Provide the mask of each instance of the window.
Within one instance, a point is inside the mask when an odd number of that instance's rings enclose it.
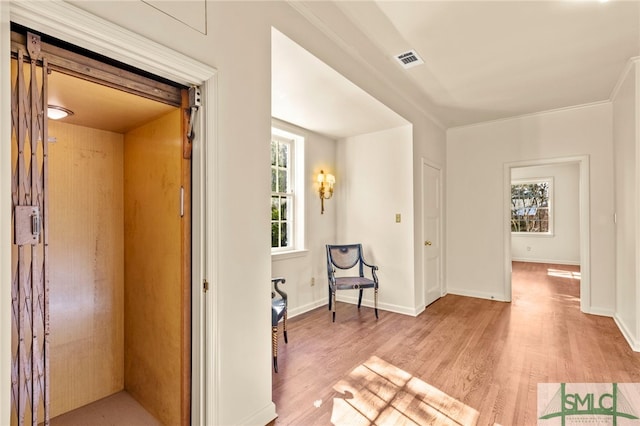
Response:
[[[552,178],[521,181],[513,181],[511,185],[511,232],[520,234],[526,233],[551,235],[553,231],[552,212],[551,208],[552,204],[552,190],[553,182]]]
[[[303,161],[304,146],[302,137],[274,128],[272,132],[271,145],[271,245],[273,253],[304,249],[304,226],[303,202],[304,198]]]
[[[293,145],[293,141],[278,137],[274,135],[271,142],[271,248],[290,248],[290,237],[293,230],[289,228],[293,223],[293,206],[294,202],[293,181],[292,177],[293,173],[293,165],[291,159]]]

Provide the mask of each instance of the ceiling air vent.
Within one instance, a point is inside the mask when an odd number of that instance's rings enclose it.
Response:
[[[395,56],[395,59],[406,69],[422,64],[424,64],[424,62],[414,50],[408,51]]]

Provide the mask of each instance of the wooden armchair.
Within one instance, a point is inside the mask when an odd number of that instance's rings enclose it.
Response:
[[[362,248],[361,244],[350,244],[348,245],[326,245],[327,255],[327,265],[329,292],[329,310],[332,310],[332,321],[335,322],[335,314],[336,290],[354,289],[359,290],[358,309],[360,308],[364,288],[374,288],[374,307],[376,320],[378,317],[377,301],[378,297],[378,279],[376,273],[379,267],[367,263],[363,257]],[[349,276],[336,276],[336,268],[343,270],[348,270],[357,268],[357,275]],[[364,267],[370,268],[371,279],[364,276]]]

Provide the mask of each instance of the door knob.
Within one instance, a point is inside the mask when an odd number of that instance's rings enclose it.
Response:
[[[425,246],[431,246],[432,244],[432,242],[430,241],[425,241]]]

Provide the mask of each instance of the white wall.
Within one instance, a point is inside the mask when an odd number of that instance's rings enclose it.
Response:
[[[536,262],[579,265],[580,261],[579,173],[579,163],[574,163],[566,164],[523,167],[512,168],[511,179],[516,180],[520,179],[553,178],[552,200],[551,200],[553,223],[553,235],[536,235],[512,233],[512,260]]]
[[[306,250],[300,253],[290,254],[272,255],[271,272],[273,277],[280,276],[285,277],[286,282],[282,289],[286,291],[288,296],[288,316],[292,317],[327,303],[327,283],[325,245],[335,241],[336,229],[336,209],[334,199],[325,200],[325,214],[320,214],[320,202],[316,177],[320,170],[330,173],[335,174],[336,164],[336,141],[305,129],[274,119],[274,126],[301,136],[305,137],[305,216]],[[341,183],[337,182],[336,189],[339,192]],[[314,286],[310,284],[314,277]]]
[[[379,308],[414,315],[413,198],[412,146],[413,142],[411,125],[353,137],[338,141],[337,148],[337,163],[335,203],[338,212],[336,243],[362,243],[366,261],[379,266]],[[337,293],[338,300],[354,300],[358,294],[354,291]],[[373,292],[364,292],[363,303],[373,306]],[[395,214],[401,214],[401,223],[396,223]]]
[[[70,1],[73,5],[218,69],[216,90],[217,120],[205,123],[209,133],[216,136],[215,164],[208,164],[207,173],[215,175],[216,187],[207,188],[207,196],[217,202],[217,230],[211,246],[216,248],[218,270],[209,272],[213,292],[216,296],[216,340],[212,344],[216,349],[218,382],[215,391],[218,424],[267,423],[275,414],[271,393],[271,366],[269,321],[270,292],[268,283],[272,273],[268,214],[261,215],[269,198],[269,139],[271,123],[270,92],[270,36],[272,25],[414,124],[414,140],[419,142],[423,151],[444,151],[442,138],[432,138],[435,127],[418,107],[402,97],[379,76],[373,73],[306,20],[286,2],[207,2],[206,13],[207,32],[201,32],[143,2],[118,2],[117,7],[110,1]],[[396,210],[402,208],[403,222],[398,229],[414,221],[412,195],[411,153],[400,171],[401,178],[393,177],[386,163],[383,172],[391,180],[400,179],[409,190],[384,218],[392,224]],[[10,380],[10,340],[9,301],[0,305],[2,322],[0,326],[2,368],[0,378],[7,384]],[[9,192],[10,156],[6,147],[0,150],[0,170],[3,175],[0,199],[5,200],[1,212],[3,224],[10,222]],[[2,267],[1,295],[9,295],[9,259],[11,248],[7,245],[2,246]],[[4,95],[10,93],[7,55],[0,59],[0,89]],[[10,111],[9,96],[3,96],[0,106],[3,134],[8,135]],[[0,11],[3,15],[1,39],[6,52],[9,40],[7,2],[2,1]],[[9,413],[9,386],[0,389],[1,424]],[[181,2],[180,8],[192,9],[202,13],[202,2]],[[414,269],[413,252],[409,249],[405,266],[410,271]],[[412,308],[413,298],[403,296],[399,302]],[[328,202],[329,213],[340,206],[335,199]],[[412,276],[400,285],[413,291]],[[411,236],[404,236],[403,248],[405,244],[414,244]],[[382,280],[382,294],[389,294],[384,286],[392,281]],[[3,241],[9,241],[7,230],[3,229]],[[101,26],[96,24],[95,33],[100,34]],[[312,264],[317,265],[319,260],[313,257]],[[315,286],[321,289],[320,278]],[[337,192],[341,184],[338,176]]]
[[[583,107],[537,114],[471,126],[449,129],[447,133],[447,225],[448,241],[446,266],[447,272],[447,288],[449,292],[508,301],[511,295],[505,295],[504,271],[505,251],[503,189],[505,163],[588,155],[590,164],[591,207],[590,211],[591,299],[587,304],[590,311],[613,314],[615,306],[615,270],[613,208],[612,108],[610,102]],[[469,214],[470,206],[482,207],[473,209],[474,215]]]
[[[272,412],[270,371],[271,362],[255,355],[270,353],[270,336],[257,327],[259,323],[270,324],[270,219],[268,215],[260,216],[255,212],[266,211],[270,192],[270,171],[269,167],[271,123],[270,110],[270,25],[247,3],[209,2],[208,7],[208,35],[197,46],[207,54],[206,62],[213,64],[219,69],[218,89],[217,152],[219,160],[216,165],[219,182],[217,189],[218,217],[218,270],[214,281],[219,299],[217,306],[218,330],[218,417],[221,424],[251,423],[263,420],[263,415]],[[155,27],[156,35],[166,41],[176,38],[169,29]]]
[[[638,305],[638,263],[637,259],[638,241],[638,185],[637,161],[638,137],[636,128],[638,105],[638,98],[636,94],[638,86],[637,65],[633,65],[623,79],[613,101],[613,126],[615,173],[615,209],[617,218],[616,229],[616,313],[615,318],[622,331],[635,349],[640,351],[640,337],[638,325],[639,312]]]

